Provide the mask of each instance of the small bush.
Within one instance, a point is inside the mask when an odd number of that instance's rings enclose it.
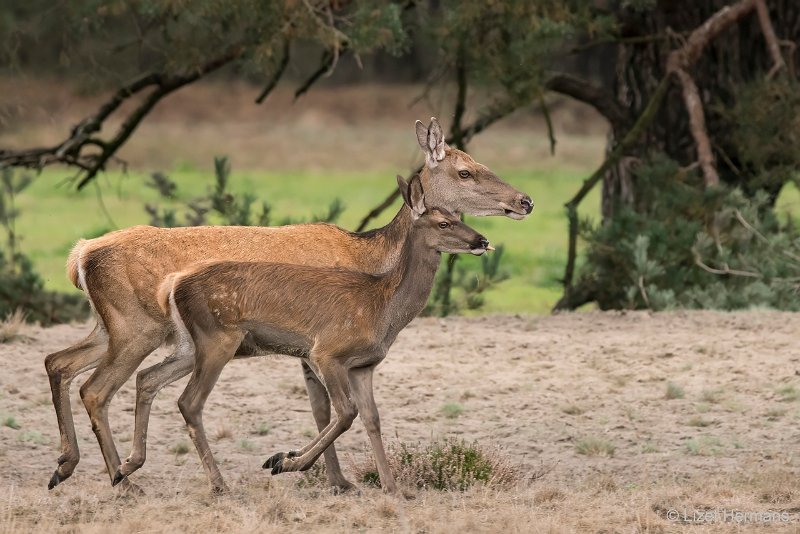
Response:
[[[15,417],[11,416],[10,416],[3,418],[2,425],[4,426],[15,430],[20,428],[20,426],[16,421]]]
[[[43,445],[48,443],[48,439],[43,436],[40,432],[36,431],[29,431],[27,432],[22,432],[17,436],[17,440],[24,443],[29,443],[35,445]]]
[[[254,433],[260,436],[264,436],[269,434],[271,430],[271,426],[266,423],[262,423],[256,428]]]
[[[682,387],[676,384],[672,383],[668,383],[666,388],[665,397],[667,400],[681,399],[685,397],[685,392]]]
[[[449,419],[454,419],[458,417],[463,414],[464,410],[463,406],[460,403],[450,402],[445,404],[441,407],[441,411],[444,416]]]
[[[687,424],[690,426],[703,428],[711,425],[713,421],[710,421],[699,416],[694,416],[689,419]]]
[[[25,314],[19,308],[12,313],[8,314],[4,320],[0,321],[0,344],[7,343],[23,338],[21,332],[25,322]]]
[[[782,398],[779,400],[786,402],[794,402],[800,398],[800,391],[795,386],[790,384],[781,387],[777,390],[777,394]]]
[[[29,258],[20,251],[21,238],[16,232],[15,222],[20,213],[16,205],[16,197],[31,183],[32,178],[26,175],[16,176],[9,167],[0,167],[0,232],[5,234],[0,247],[0,317],[12,317],[16,313],[21,313],[25,320],[46,325],[67,322],[88,317],[89,308],[82,295],[61,293],[45,290],[43,281],[35,271]]]
[[[445,491],[464,491],[475,485],[483,485],[488,487],[505,488],[513,486],[518,481],[518,475],[508,458],[497,449],[485,448],[474,442],[470,443],[462,440],[446,439],[426,445],[399,443],[390,444],[387,453],[390,466],[398,483],[422,489],[431,489]],[[379,486],[380,480],[371,452],[363,460],[353,465],[358,481],[366,485]]]
[[[304,219],[294,219],[290,216],[274,221],[270,203],[261,200],[259,209],[253,209],[258,200],[250,191],[241,194],[230,191],[231,167],[227,157],[214,157],[215,174],[213,186],[209,188],[205,196],[199,197],[185,203],[182,221],[174,208],[162,208],[155,204],[145,204],[144,209],[149,216],[151,225],[161,227],[196,226],[211,224],[218,224],[244,226],[268,226],[273,224],[282,225],[308,222]],[[177,197],[177,184],[162,172],[153,172],[146,186],[156,190],[162,199],[173,203]],[[312,215],[311,220],[315,222],[325,222],[334,223],[346,208],[340,199],[336,198],[331,203],[326,212]]]
[[[171,450],[171,452],[176,455],[183,455],[188,453],[190,449],[189,450],[189,445],[185,442],[178,442]]]
[[[615,446],[609,442],[598,438],[586,438],[576,443],[576,453],[588,456],[613,457],[615,452]]]
[[[686,450],[688,454],[698,456],[717,456],[721,451],[722,442],[718,438],[705,436],[698,438],[691,438],[686,443]]]
[[[222,426],[217,429],[215,436],[216,440],[231,439],[233,435],[232,431],[227,426]]]

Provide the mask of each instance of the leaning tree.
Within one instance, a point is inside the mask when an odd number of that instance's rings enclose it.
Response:
[[[800,4],[792,0],[645,0],[616,3],[609,8],[617,23],[611,36],[581,47],[612,46],[616,57],[611,86],[597,89],[594,99],[583,99],[608,119],[611,131],[606,160],[567,205],[569,221],[569,252],[564,279],[564,294],[556,309],[573,308],[595,300],[602,308],[651,306],[646,278],[661,278],[661,284],[694,291],[697,286],[712,285],[723,292],[726,281],[742,278],[769,286],[773,278],[782,283],[798,271],[796,257],[770,277],[753,265],[746,269],[732,268],[733,262],[754,264],[752,240],[765,243],[769,240],[755,226],[756,219],[780,234],[775,219],[761,220],[786,183],[796,179],[800,161],[800,94],[795,75],[800,62],[794,51],[800,39]],[[743,207],[731,208],[739,223],[722,230],[719,222],[726,200],[723,192],[737,189],[760,206],[748,221],[741,215]],[[580,223],[576,207],[598,182],[602,187],[602,220],[599,228]],[[577,274],[577,242],[581,230],[589,242],[588,264]],[[656,153],[673,164],[672,170],[654,180],[652,175],[661,172],[646,165]],[[747,239],[736,245],[749,250],[729,250],[724,231],[747,232]],[[719,265],[711,266],[700,256],[707,236],[713,243]],[[660,258],[647,258],[649,240],[660,239]],[[670,289],[669,304],[702,305],[695,297],[675,301]],[[658,221],[666,216],[671,218],[671,231]],[[789,288],[797,294],[797,282]]]

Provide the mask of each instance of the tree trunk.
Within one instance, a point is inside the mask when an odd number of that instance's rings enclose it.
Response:
[[[754,193],[749,182],[756,170],[748,168],[737,152],[719,109],[734,105],[736,87],[743,83],[756,80],[768,73],[773,63],[757,18],[754,12],[724,32],[708,46],[690,73],[699,86],[717,170],[722,183],[741,186],[746,194]],[[635,117],[639,115],[666,71],[666,59],[669,52],[680,45],[681,39],[730,2],[723,0],[659,0],[655,9],[645,13],[623,12],[623,39],[637,41],[618,45],[614,90],[617,100]],[[641,210],[647,207],[637,206],[636,183],[633,171],[638,160],[649,152],[661,151],[685,167],[697,161],[696,145],[689,129],[689,121],[679,85],[674,83],[669,90],[665,104],[637,147],[604,176],[602,192],[602,214],[604,222],[609,220],[620,206],[625,205]],[[770,16],[778,39],[795,43],[800,42],[800,3],[796,0],[767,0]],[[768,185],[767,191],[774,202],[782,184]],[[612,132],[609,142],[611,147],[626,132]],[[794,73],[798,67],[798,55],[786,58],[794,63]]]

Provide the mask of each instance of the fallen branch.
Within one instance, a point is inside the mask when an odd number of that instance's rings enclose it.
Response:
[[[726,275],[756,278],[763,278],[763,274],[747,271],[743,271],[730,268],[727,264],[723,264],[723,268],[719,269],[709,266],[703,262],[698,251],[693,249],[694,258],[697,266],[710,273],[720,275]]]

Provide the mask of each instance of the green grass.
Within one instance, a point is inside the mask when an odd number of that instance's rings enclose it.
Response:
[[[562,293],[558,279],[562,276],[566,253],[566,219],[563,205],[578,189],[590,171],[566,170],[554,171],[522,171],[498,172],[506,181],[531,195],[536,206],[532,215],[522,222],[498,217],[468,218],[468,223],[486,235],[494,244],[506,244],[502,267],[512,276],[485,292],[485,305],[478,311],[465,311],[466,314],[499,313],[547,313]],[[17,224],[18,235],[22,236],[21,248],[33,261],[49,289],[76,292],[64,275],[64,263],[71,247],[80,237],[95,237],[110,230],[149,222],[143,207],[144,202],[157,202],[166,207],[153,189],[143,186],[149,175],[143,172],[113,173],[100,177],[97,188],[92,185],[79,193],[67,185],[58,185],[70,174],[62,170],[47,170],[37,177],[33,184],[18,197],[18,204],[21,214]],[[307,172],[285,173],[240,170],[234,167],[231,176],[232,191],[248,191],[271,204],[274,222],[289,216],[295,219],[304,218],[323,212],[334,198],[340,197],[347,207],[338,224],[353,230],[366,213],[395,188],[394,172],[388,170],[382,173]],[[209,155],[208,166],[198,169],[186,165],[167,173],[178,185],[179,200],[188,200],[206,192],[213,180],[212,159]],[[778,212],[783,216],[800,213],[800,193],[794,185],[788,185],[778,200]],[[582,203],[579,214],[596,220],[599,214],[599,186]],[[376,227],[389,221],[398,208],[397,202],[372,224]],[[464,256],[460,264],[468,268],[478,269],[479,258]],[[98,187],[114,224],[105,216],[98,202]]]
[[[14,416],[6,416],[2,421],[2,426],[4,426],[15,430],[20,428],[20,426],[17,422]]]
[[[579,454],[588,456],[613,457],[615,452],[615,446],[609,442],[598,438],[590,437],[577,442],[575,446],[576,452]]]
[[[524,221],[495,217],[468,218],[468,222],[486,235],[494,243],[507,245],[502,267],[510,272],[511,278],[488,290],[481,313],[547,312],[560,296],[560,286],[557,280],[563,273],[566,249],[566,222],[563,205],[578,189],[588,172],[572,171],[499,173],[505,180],[531,195],[536,206],[532,215]],[[101,177],[97,183],[113,223],[104,214],[98,202],[97,188],[90,186],[80,193],[67,185],[58,185],[68,175],[67,171],[47,170],[17,199],[21,214],[16,227],[22,237],[21,248],[33,261],[48,288],[63,291],[75,291],[64,274],[64,263],[71,247],[80,237],[94,237],[113,229],[147,223],[148,217],[143,208],[145,202],[168,204],[160,201],[155,190],[143,185],[149,175],[133,171],[129,174],[111,173]],[[232,190],[250,192],[272,205],[273,220],[278,221],[289,215],[296,219],[323,212],[334,198],[340,197],[347,206],[338,224],[353,230],[364,215],[395,188],[394,172],[387,171],[383,173],[303,172],[284,174],[238,170],[234,166],[231,177]],[[206,191],[213,181],[211,157],[204,169],[180,168],[167,174],[178,184],[178,195],[181,200],[188,200]],[[580,216],[597,217],[599,204],[599,191],[594,191],[581,206]],[[387,223],[400,206],[396,203],[375,222],[375,226]],[[464,257],[461,264],[467,267],[478,268],[479,257]]]
[[[676,384],[672,383],[668,383],[666,387],[665,398],[669,400],[680,399],[685,398],[685,393],[684,389],[680,386]]]
[[[446,418],[451,419],[455,419],[464,413],[464,408],[461,404],[453,402],[448,402],[441,407],[441,412]]]

